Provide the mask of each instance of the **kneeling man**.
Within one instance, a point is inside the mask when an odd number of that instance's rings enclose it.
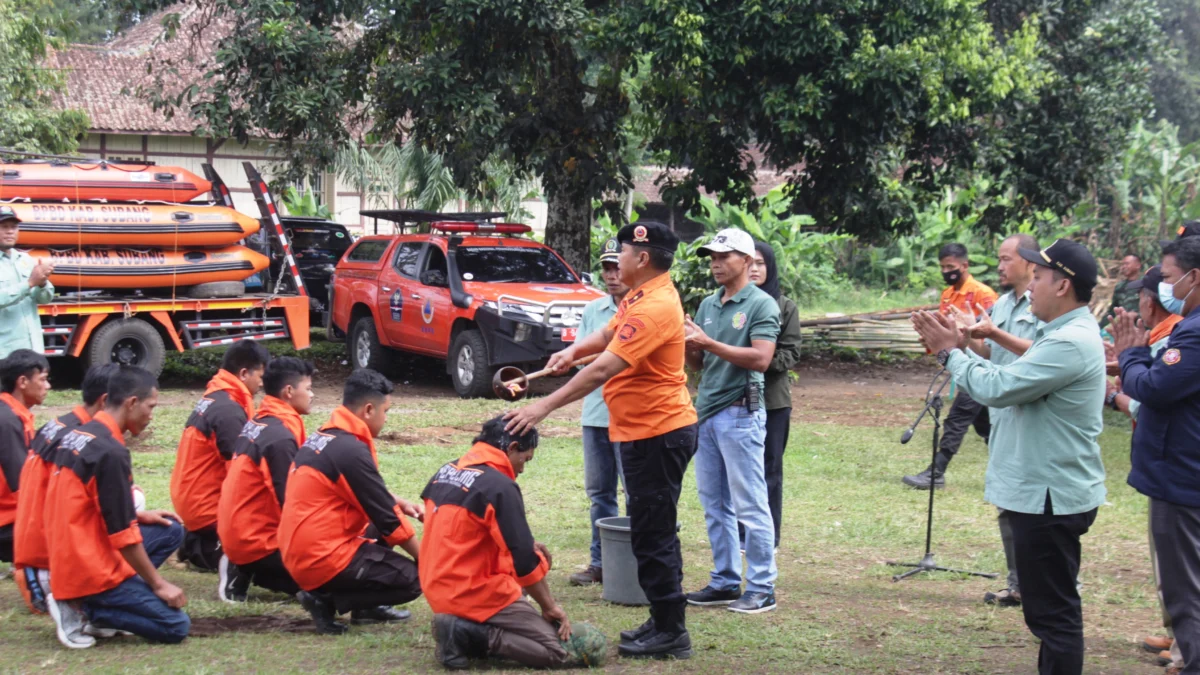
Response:
[[[495,657],[541,668],[569,665],[601,665],[607,647],[603,635],[582,623],[573,629],[563,609],[555,603],[545,578],[552,561],[546,546],[534,541],[526,519],[521,491],[515,480],[532,458],[539,439],[536,429],[528,429],[521,437],[507,433],[503,416],[487,421],[469,453],[437,470],[422,495],[427,515],[419,562],[421,585],[435,614],[433,624],[437,658],[447,669],[467,669],[469,658]],[[523,596],[525,591],[541,608],[540,614]]]

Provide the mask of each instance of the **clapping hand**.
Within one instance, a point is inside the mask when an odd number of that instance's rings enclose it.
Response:
[[[1131,348],[1144,346],[1148,346],[1148,332],[1144,324],[1136,313],[1126,311],[1119,307],[1114,310],[1113,319],[1109,328],[1114,339],[1113,344],[1113,349],[1118,356],[1125,351]]]
[[[965,347],[966,341],[966,329],[960,329],[954,319],[939,313],[933,313],[926,311],[921,311],[912,313],[912,321],[914,328],[927,348],[935,354],[941,351]]]
[[[1106,366],[1106,374],[1110,376],[1115,376],[1120,374],[1120,367],[1118,357],[1113,343],[1109,341],[1103,341]]]
[[[44,259],[39,258],[32,270],[29,279],[29,283],[30,287],[39,287],[43,286],[54,269],[54,265],[50,262]]]
[[[693,322],[689,315],[685,319],[685,347],[691,350],[706,350],[713,344],[713,340],[708,336],[704,332],[700,327]]]

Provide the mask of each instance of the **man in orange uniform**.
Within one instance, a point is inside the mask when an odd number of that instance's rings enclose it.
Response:
[[[251,582],[261,587],[292,595],[300,590],[284,566],[278,544],[277,533],[288,477],[293,459],[306,436],[302,416],[310,413],[313,396],[312,387],[313,364],[294,357],[282,357],[271,360],[263,378],[264,398],[254,418],[246,423],[236,445],[221,492],[217,524],[223,556],[220,562],[218,594],[224,602],[243,602]]]
[[[49,559],[43,519],[47,484],[55,468],[59,440],[71,430],[89,422],[103,407],[106,398],[108,379],[119,368],[115,363],[90,368],[85,375],[81,385],[83,404],[75,406],[73,410],[48,422],[38,431],[21,472],[14,535],[14,565],[18,587],[27,603],[35,613],[46,613],[46,597],[49,592]]]
[[[538,443],[538,431],[532,428],[519,437],[506,432],[504,418],[498,417],[486,422],[470,451],[459,460],[445,465],[432,477],[422,495],[427,517],[421,546],[420,579],[428,601],[435,614],[433,623],[437,660],[449,669],[466,669],[469,657],[509,659],[529,667],[548,668],[567,665],[572,656],[564,643],[571,638],[572,627],[564,611],[555,602],[545,578],[552,560],[545,546],[535,541],[526,519],[522,495],[516,480],[533,456]],[[522,595],[526,591],[541,607],[540,615]]]
[[[940,450],[934,463],[921,473],[903,477],[902,482],[906,485],[918,489],[944,488],[946,468],[961,446],[969,428],[973,425],[976,431],[986,442],[991,428],[987,406],[979,404],[960,388],[945,419],[944,432],[940,441]],[[965,246],[956,242],[943,246],[938,255],[943,279],[948,285],[941,295],[940,312],[949,315],[954,307],[970,316],[976,316],[978,306],[990,312],[998,297],[994,290],[973,278],[969,271],[969,256]]]
[[[622,246],[617,265],[623,283],[630,288],[609,325],[550,358],[547,366],[564,375],[576,360],[595,353],[601,355],[554,393],[522,409],[508,413],[508,431],[518,435],[535,426],[553,410],[581,398],[602,385],[610,414],[609,438],[618,445],[627,490],[633,552],[638,562],[639,582],[651,605],[651,618],[636,629],[622,632],[619,653],[627,657],[688,658],[693,653],[685,619],[686,599],[682,590],[682,558],[676,530],[678,501],[686,468],[696,450],[697,416],[686,385],[684,311],[669,274],[679,239],[667,226],[660,223],[639,223],[623,227],[616,236]]]
[[[391,401],[392,382],[374,370],[355,370],[345,382],[342,406],[334,410],[329,422],[306,440],[297,453],[289,479],[278,532],[279,545],[285,567],[303,591],[298,598],[312,616],[319,634],[342,634],[348,627],[334,620],[336,613],[351,612],[352,624],[403,621],[410,614],[390,607],[415,600],[421,593],[416,562],[419,551],[414,529],[405,516],[423,518],[423,509],[391,494],[380,475],[374,441],[384,426]],[[390,548],[398,545],[412,556],[412,560]]]
[[[49,364],[43,355],[28,349],[18,349],[0,361],[0,471],[3,475],[0,485],[0,561],[12,563],[14,559],[14,524],[17,518],[17,510],[21,474],[35,435],[34,416],[30,408],[43,402],[51,387],[48,380]]]
[[[265,348],[253,340],[242,340],[231,346],[224,355],[221,368],[209,383],[186,423],[179,445],[170,484],[172,502],[187,532],[177,558],[201,570],[217,571],[222,556],[217,528],[219,498],[236,442],[245,424],[253,413],[253,397],[261,387],[263,375],[270,358]]]
[[[157,569],[180,545],[184,531],[171,512],[151,510],[136,511],[132,491],[132,458],[123,441],[126,430],[136,437],[149,425],[159,394],[155,377],[144,369],[122,365],[109,379],[105,407],[89,422],[67,433],[60,441],[56,469],[48,484],[44,518],[50,559],[52,600],[48,603],[60,641],[69,648],[91,647],[95,640],[84,633],[77,605],[81,605],[94,629],[90,632],[104,638],[123,630],[156,642],[175,644],[186,638],[190,628],[189,616],[181,610],[187,601],[183,591],[160,576]]]

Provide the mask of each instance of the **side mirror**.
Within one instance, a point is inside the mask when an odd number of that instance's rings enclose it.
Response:
[[[586,285],[592,285],[594,282],[594,276],[590,273],[583,273],[580,275],[582,282]]]
[[[422,272],[419,279],[422,284],[433,287],[447,287],[449,286],[445,273],[439,270],[427,270]]]

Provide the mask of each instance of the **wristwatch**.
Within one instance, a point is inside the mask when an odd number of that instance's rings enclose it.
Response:
[[[943,367],[947,366],[948,359],[950,355],[951,351],[947,349],[942,349],[937,353],[936,357],[939,364]]]
[[[1110,407],[1114,410],[1119,411],[1120,409],[1117,404],[1116,400],[1119,392],[1115,390],[1106,395],[1105,404]]]

